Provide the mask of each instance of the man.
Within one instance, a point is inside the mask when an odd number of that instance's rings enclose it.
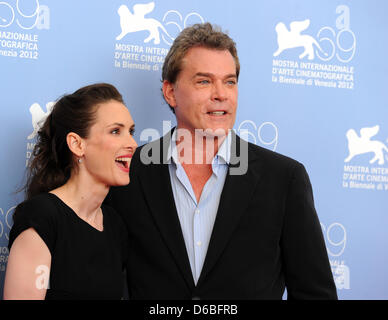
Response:
[[[207,23],[185,28],[174,42],[165,60],[163,68],[163,96],[177,117],[177,128],[162,138],[138,149],[132,160],[129,186],[112,189],[107,200],[124,218],[129,232],[129,259],[127,272],[129,297],[133,299],[281,299],[286,286],[289,299],[336,299],[337,295],[319,222],[314,207],[310,182],[303,165],[289,158],[243,141],[232,130],[236,115],[238,90],[239,62],[234,41]]]

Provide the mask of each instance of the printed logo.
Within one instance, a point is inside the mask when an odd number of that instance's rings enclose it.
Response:
[[[47,117],[50,113],[55,103],[53,102],[48,102],[46,105],[46,112],[44,112],[40,105],[38,103],[34,103],[30,106],[29,110],[31,114],[33,131],[28,137],[27,139],[30,140],[35,138],[40,128],[43,124]]]
[[[280,22],[276,25],[275,29],[277,33],[278,50],[273,54],[275,57],[282,53],[284,50],[294,48],[302,47],[306,50],[298,58],[303,59],[306,55],[309,60],[313,60],[315,56],[313,44],[323,53],[323,51],[319,44],[312,36],[308,35],[302,35],[301,32],[307,29],[310,24],[310,20],[307,19],[303,21],[295,21],[290,24],[290,31],[288,31],[284,23]],[[324,53],[326,56],[328,54]]]
[[[277,37],[277,49],[273,54],[274,57],[280,57],[284,59],[273,59],[272,78],[272,82],[295,85],[326,87],[345,89],[354,89],[354,67],[348,64],[354,57],[356,50],[356,36],[350,28],[350,8],[345,5],[341,5],[336,8],[337,18],[335,22],[336,30],[328,25],[320,28],[315,36],[302,33],[309,28],[312,20],[308,18],[301,21],[291,21],[289,30],[284,22],[278,22],[275,27],[275,33]],[[299,60],[289,58],[300,52],[300,47],[305,50],[298,55]]]
[[[327,227],[321,223],[321,226],[325,241],[333,276],[337,289],[350,289],[350,268],[346,264],[345,260],[339,259],[344,254],[347,243],[347,233],[345,227],[341,223],[335,222]]]
[[[13,206],[6,212],[5,213],[1,207],[0,210],[0,238],[1,240],[4,235],[6,239],[8,242],[9,238],[9,232],[11,228],[11,224],[10,221],[13,211],[16,207],[17,206]]]
[[[120,21],[121,32],[115,38],[116,41],[126,41],[124,42],[115,42],[114,63],[115,68],[128,69],[136,69],[150,71],[159,71],[168,52],[168,48],[174,40],[176,35],[188,26],[197,23],[205,22],[201,15],[195,12],[191,12],[184,17],[178,10],[168,10],[160,20],[149,16],[155,10],[155,2],[150,2],[146,4],[135,4],[132,8],[132,13],[126,4],[122,4],[117,11]],[[146,38],[140,42],[136,42],[134,34],[141,34],[145,31],[148,32]],[[131,44],[127,43],[131,40]]]
[[[129,33],[131,33],[145,30],[149,31],[149,35],[144,41],[144,43],[148,43],[149,41],[153,40],[155,45],[159,44],[160,40],[159,29],[169,36],[167,31],[160,22],[155,19],[151,18],[145,18],[145,15],[153,11],[155,4],[154,2],[151,2],[147,4],[137,4],[133,6],[133,15],[130,11],[126,5],[121,5],[118,10],[118,13],[120,17],[121,34],[115,38],[116,40],[120,40]]]
[[[368,162],[371,164],[375,163],[377,160],[379,165],[384,165],[384,151],[388,152],[387,146],[383,143],[377,140],[371,140],[372,137],[376,135],[379,131],[379,126],[378,125],[368,128],[362,128],[360,131],[360,135],[359,137],[354,129],[349,129],[346,134],[348,142],[348,146],[349,154],[345,161],[345,162],[349,162],[355,156],[371,152],[374,153],[374,157]]]
[[[31,115],[31,119],[33,131],[28,135],[27,140],[31,140],[35,139],[37,135],[39,130],[50,113],[55,103],[56,102],[49,102],[45,104],[46,110],[45,112],[38,103],[34,103],[30,106],[29,110]],[[27,142],[26,147],[26,167],[27,167],[31,158],[32,154],[32,152],[35,146],[35,142],[31,141],[33,142]]]
[[[243,138],[247,141],[271,149],[272,151],[276,151],[278,144],[278,139],[279,135],[277,126],[271,122],[264,122],[259,126],[255,125],[257,124],[251,120],[244,120],[239,124],[237,131],[241,136]]]
[[[0,272],[5,272],[7,263],[8,261],[9,251],[7,246],[4,246],[0,247]]]
[[[0,56],[4,56],[25,59],[30,59],[34,60],[38,59],[39,53],[39,35],[36,33],[30,33],[29,31],[41,30],[50,28],[50,9],[45,5],[40,5],[38,0],[34,0],[34,6],[31,7],[31,1],[24,1],[20,0],[12,1],[0,1]],[[17,28],[23,30],[14,32],[13,28]]]
[[[343,183],[342,184],[344,188],[351,188],[377,190],[388,190],[388,168],[383,167],[383,166],[388,158],[388,146],[381,141],[373,139],[371,138],[377,135],[380,129],[379,124],[372,127],[365,127],[360,129],[360,134],[358,135],[355,129],[350,129],[346,132],[346,136],[348,148],[348,154],[344,161]],[[350,164],[355,162],[358,164]]]
[[[336,264],[336,265],[332,263],[332,270],[334,279],[337,289],[350,289],[350,272],[349,267],[344,264]],[[339,262],[342,263],[344,262]]]
[[[7,212],[4,212],[2,208],[0,208],[0,243],[1,245],[5,243],[7,244],[9,239],[9,233],[11,228],[11,224],[10,222],[11,218],[11,214],[15,208],[15,206],[10,208]],[[4,272],[6,269],[6,267],[8,259],[9,251],[7,246],[0,246],[0,272]],[[5,239],[5,241],[2,240]]]
[[[48,266],[44,265],[39,265],[35,270],[35,274],[39,275],[36,277],[35,285],[38,290],[46,289],[44,290],[50,289],[49,281],[50,277],[50,270]]]
[[[180,156],[180,162],[188,164],[210,164],[213,158],[206,156],[214,150],[215,140],[209,137],[223,136],[228,134],[229,130],[225,131],[221,128],[213,130],[211,129],[195,129],[195,133],[183,128],[182,127],[177,134],[176,139],[184,143],[177,147],[177,151]],[[160,147],[158,144],[148,143],[158,139],[170,133],[173,126],[172,121],[162,121],[162,135],[156,128],[147,128],[141,131],[139,141],[146,144],[142,149],[140,153],[140,160],[144,165],[166,163],[170,161],[164,157],[160,157]],[[242,139],[238,145],[236,142],[237,140],[230,141],[231,152],[234,156],[230,159],[232,165],[229,172],[230,175],[241,175],[245,174],[248,168],[248,144],[249,134],[247,129],[241,129],[238,133]],[[207,151],[200,155],[198,153],[192,154],[193,148],[201,150],[204,146]],[[209,136],[206,143],[206,147],[203,143],[203,137]],[[231,129],[235,132],[237,130]]]

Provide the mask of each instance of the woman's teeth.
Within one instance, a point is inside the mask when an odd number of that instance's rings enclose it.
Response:
[[[130,158],[126,157],[118,157],[120,158],[116,158],[115,161],[121,163],[124,167],[128,168],[128,164],[130,160]]]

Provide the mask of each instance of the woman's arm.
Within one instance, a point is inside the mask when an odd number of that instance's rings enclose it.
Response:
[[[45,299],[46,291],[48,287],[51,262],[51,254],[46,244],[33,228],[29,228],[21,233],[15,240],[12,245],[9,255],[5,279],[4,286],[4,300],[41,300]]]

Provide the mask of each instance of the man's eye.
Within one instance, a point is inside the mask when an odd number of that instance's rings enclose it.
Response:
[[[199,80],[198,83],[201,84],[208,84],[211,82],[208,80]]]
[[[234,80],[228,80],[227,83],[231,85],[235,85],[236,83],[236,81]]]

